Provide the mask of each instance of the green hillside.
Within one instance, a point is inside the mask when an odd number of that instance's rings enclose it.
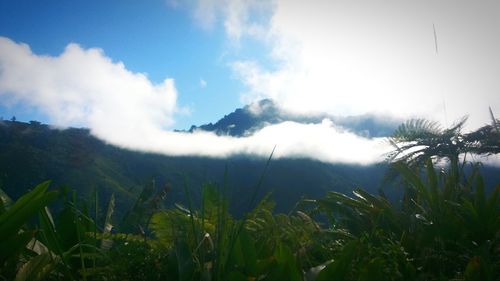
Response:
[[[228,159],[215,159],[195,157],[169,157],[161,155],[131,151],[108,145],[92,136],[87,129],[57,129],[35,122],[28,123],[7,121],[1,121],[0,126],[0,187],[15,199],[38,183],[48,180],[52,181],[52,186],[66,185],[77,190],[79,195],[85,197],[93,193],[94,189],[98,190],[101,198],[109,198],[114,192],[119,206],[130,206],[144,187],[154,183],[156,190],[169,184],[170,190],[165,203],[183,202],[185,198],[183,189],[186,179],[194,197],[199,198],[202,184],[206,182],[227,183],[231,196],[237,197],[231,209],[237,214],[245,212],[240,201],[245,202],[263,171],[265,160],[260,158],[236,157]],[[316,197],[321,196],[328,190],[347,192],[360,185],[376,193],[386,165],[362,166],[328,164],[306,159],[274,159],[271,163],[265,178],[259,196],[272,192],[277,204],[277,210],[284,211],[291,209],[297,200],[303,196]],[[227,167],[227,177],[224,176]]]

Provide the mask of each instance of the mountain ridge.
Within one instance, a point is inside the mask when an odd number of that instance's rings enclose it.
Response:
[[[239,108],[226,115],[215,123],[209,123],[198,126],[192,125],[188,132],[204,131],[213,132],[218,135],[227,135],[235,137],[243,137],[248,136],[268,125],[273,125],[288,121],[305,124],[319,124],[325,119],[331,120],[336,126],[339,126],[348,131],[360,136],[369,138],[376,137],[389,137],[402,121],[391,117],[368,114],[352,116],[338,116],[327,114],[319,114],[307,116],[292,113],[284,111],[271,99],[264,99]]]
[[[168,184],[172,187],[167,199],[168,204],[185,201],[184,186],[186,179],[194,197],[200,196],[201,186],[208,181],[221,185],[228,184],[235,199],[236,213],[242,213],[240,201],[247,200],[263,171],[265,160],[258,157],[245,157],[241,156],[219,159],[200,157],[174,157],[128,150],[107,144],[91,135],[89,130],[83,128],[53,129],[49,126],[35,122],[0,121],[0,188],[15,199],[40,182],[52,180],[54,186],[67,185],[77,190],[80,195],[88,197],[95,188],[101,193],[100,198],[108,198],[115,192],[117,199],[117,205],[131,205],[142,189],[154,181],[159,189]],[[273,197],[277,202],[277,210],[287,211],[293,207],[290,203],[298,201],[302,196],[319,197],[329,190],[348,191],[360,185],[375,192],[386,165],[363,166],[325,163],[308,159],[272,159],[261,189],[260,197],[269,192],[273,192]]]
[[[117,205],[130,206],[144,187],[154,183],[159,190],[167,185],[172,186],[165,203],[186,202],[184,187],[186,183],[195,199],[200,196],[202,185],[208,182],[229,186],[235,215],[244,213],[241,202],[248,200],[258,180],[262,175],[266,159],[245,155],[235,156],[222,159],[190,156],[178,157],[128,150],[108,144],[92,135],[89,129],[79,128],[55,129],[48,125],[35,121],[27,123],[15,121],[0,120],[0,188],[15,199],[37,184],[47,180],[52,180],[54,186],[67,185],[75,189],[82,196],[90,196],[93,190],[99,190],[102,201],[116,193]],[[362,187],[373,193],[377,193],[387,167],[386,163],[362,166],[353,164],[329,163],[303,158],[272,159],[262,184],[259,196],[272,192],[272,197],[277,203],[277,211],[288,212],[301,197],[319,197],[332,190],[347,193],[357,187]],[[271,100],[265,100],[255,104],[248,105],[225,116],[215,123],[191,127],[190,132],[201,130],[238,137],[243,137],[268,124],[288,121],[310,123],[321,122],[323,118],[336,118],[336,124],[344,124],[344,127],[360,135],[386,135],[392,124],[374,119],[370,122],[370,116],[347,118],[318,116],[307,119],[299,116],[288,116],[279,110]],[[486,178],[493,183],[500,182],[498,168],[484,167],[484,171],[490,175]],[[384,191],[389,197],[396,198],[398,193],[392,186],[384,186]],[[385,124],[381,129],[371,128],[380,123]]]

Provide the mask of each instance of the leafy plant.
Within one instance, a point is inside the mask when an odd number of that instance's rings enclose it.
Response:
[[[0,249],[3,249],[0,253],[0,266],[1,264],[0,274],[6,277],[12,276],[17,268],[17,264],[20,259],[21,254],[27,251],[26,247],[29,242],[36,237],[37,232],[35,229],[26,227],[25,226],[31,219],[51,201],[57,197],[57,192],[47,192],[49,182],[44,182],[36,187],[16,201],[10,208],[6,209],[3,198],[2,201],[0,219]]]
[[[42,183],[13,203],[4,192],[0,192],[0,278],[11,280],[294,280],[496,280],[500,274],[500,184],[489,190],[480,172],[481,165],[457,161],[466,153],[495,154],[499,140],[497,119],[493,123],[469,134],[460,133],[465,119],[448,129],[441,129],[437,124],[423,120],[406,122],[391,139],[398,148],[392,155],[392,168],[401,178],[402,197],[391,201],[382,193],[375,195],[361,188],[354,189],[350,195],[330,190],[322,198],[301,200],[288,214],[275,213],[275,205],[269,194],[255,205],[271,156],[248,201],[248,211],[240,218],[230,215],[227,178],[222,186],[208,183],[201,187],[201,198],[195,202],[186,181],[184,188],[186,205],[177,204],[166,209],[161,205],[170,188],[156,190],[154,184],[145,187],[136,199],[135,203],[119,223],[115,223],[115,195],[111,194],[106,209],[100,210],[97,189],[89,202],[78,199],[76,193],[48,191],[48,182]],[[53,215],[48,206],[59,195],[62,207]],[[450,166],[437,166],[433,162],[437,157],[450,159]]]

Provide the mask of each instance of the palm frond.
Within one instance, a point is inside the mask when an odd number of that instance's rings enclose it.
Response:
[[[437,122],[424,119],[410,119],[404,123],[399,126],[391,137],[391,139],[395,140],[398,142],[404,142],[419,141],[417,140],[428,138],[428,137],[438,135],[442,133],[442,129]]]

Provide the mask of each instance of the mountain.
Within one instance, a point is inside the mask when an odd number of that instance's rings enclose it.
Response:
[[[81,197],[90,198],[94,190],[98,191],[101,204],[105,204],[112,194],[116,194],[117,213],[133,204],[144,187],[153,185],[158,191],[168,185],[169,189],[165,204],[186,203],[185,184],[189,189],[194,202],[199,202],[202,184],[209,182],[222,186],[226,185],[232,205],[232,212],[237,215],[249,210],[249,201],[263,172],[266,159],[240,156],[223,159],[196,157],[175,157],[127,150],[107,144],[91,135],[88,129],[80,128],[58,129],[33,121],[29,123],[0,120],[0,188],[13,198],[17,198],[35,185],[50,179],[53,187],[64,185],[74,188]],[[384,163],[366,166],[324,163],[308,159],[283,159],[272,159],[259,190],[258,198],[262,198],[267,192],[272,192],[272,198],[277,202],[276,211],[289,212],[301,197],[317,198],[332,190],[348,193],[355,187],[362,187],[373,193],[377,193],[387,167]],[[391,133],[395,122],[367,115],[354,117],[316,116],[308,118],[284,113],[270,100],[263,100],[232,112],[213,124],[192,127],[189,131],[204,130],[219,134],[240,137],[250,134],[266,125],[287,121],[306,123],[320,122],[324,118],[329,118],[337,124],[357,134],[369,137],[385,136]],[[483,171],[488,187],[500,182],[500,175],[497,168],[484,166]],[[395,201],[399,192],[395,187],[384,185],[383,192]]]
[[[200,195],[201,186],[207,182],[213,182],[222,186],[226,180],[235,213],[240,214],[245,211],[256,184],[263,172],[266,160],[261,158],[243,157],[235,157],[227,159],[216,159],[197,157],[171,157],[122,149],[105,143],[91,135],[89,130],[73,128],[61,130],[36,122],[27,123],[12,121],[0,121],[0,188],[15,199],[40,182],[52,179],[52,186],[66,185],[76,190],[79,195],[89,198],[96,188],[103,203],[114,193],[117,198],[117,206],[130,206],[144,187],[153,183],[158,190],[168,184],[170,189],[165,203],[185,202],[184,185],[186,180],[196,203]],[[316,197],[323,195],[327,190],[348,191],[355,187],[363,186],[375,192],[385,169],[384,165],[366,166],[359,166],[336,164],[328,164],[306,159],[276,159],[271,162],[260,190],[259,198],[271,191],[280,211],[289,211],[301,196]],[[225,180],[225,169],[228,175]]]
[[[247,136],[268,125],[276,124],[287,121],[291,121],[306,124],[316,124],[320,123],[325,119],[331,120],[334,124],[354,133],[361,136],[368,137],[386,137],[392,134],[393,132],[403,121],[385,116],[377,116],[368,114],[356,116],[337,116],[325,114],[321,114],[306,116],[283,111],[270,99],[265,99],[237,109],[231,113],[225,116],[214,124],[211,123],[199,126],[192,126],[188,132],[192,132],[200,130],[213,132],[219,135],[228,135],[238,137]]]

